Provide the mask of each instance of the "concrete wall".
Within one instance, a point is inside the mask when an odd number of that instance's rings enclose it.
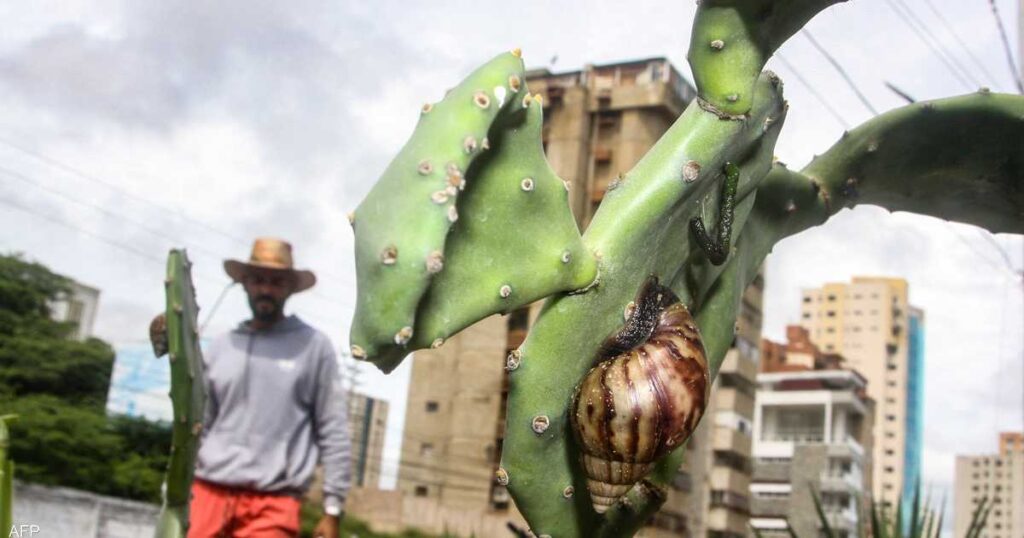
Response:
[[[15,482],[14,490],[13,519],[15,525],[38,525],[39,531],[33,535],[37,538],[62,538],[66,537],[85,538],[135,538],[153,535],[159,510],[158,506],[145,503],[104,496],[67,488],[44,486]]]
[[[437,499],[403,494],[401,490],[381,490],[361,488],[354,488],[350,494],[347,505],[349,513],[367,523],[373,531],[384,533],[398,533],[410,528],[437,535],[445,533],[461,537],[507,537],[512,535],[507,526],[510,521],[519,528],[526,529],[526,523],[514,508],[506,513],[483,510],[468,510],[441,504]]]

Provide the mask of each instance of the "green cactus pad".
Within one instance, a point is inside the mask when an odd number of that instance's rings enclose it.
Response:
[[[173,412],[172,442],[170,458],[165,480],[166,491],[155,535],[158,538],[182,538],[188,530],[190,493],[206,398],[204,368],[199,342],[197,321],[198,309],[195,299],[195,292],[190,273],[191,265],[184,250],[171,250],[168,256],[166,282],[166,327],[171,376],[171,396]]]
[[[1024,224],[1024,97],[980,91],[974,94],[916,103],[883,114],[850,131],[826,152],[812,161],[802,172],[825,188],[832,213],[859,203],[875,204],[894,210],[908,211],[976,224],[994,232],[1020,233]]]
[[[775,50],[816,14],[831,5],[846,0],[704,0],[699,3],[692,31],[688,57],[700,97],[709,105],[723,114],[734,115],[746,114],[752,106],[755,84],[765,64]]]
[[[504,53],[475,71],[437,103],[425,105],[414,133],[351,217],[355,231],[358,298],[350,338],[354,357],[381,361],[381,367],[388,371],[410,351],[408,344],[414,335],[416,311],[437,269],[437,259],[444,252],[447,234],[459,216],[456,201],[470,179],[467,174],[473,162],[488,151],[490,131],[496,118],[504,111],[521,107],[525,88],[522,59],[515,53]]]
[[[567,185],[551,169],[543,153],[542,140],[543,113],[541,102],[533,99],[526,102],[526,109],[492,131],[496,150],[482,159],[479,167],[470,170],[470,184],[458,205],[462,218],[454,225],[445,248],[444,269],[436,277],[420,307],[416,328],[415,347],[424,347],[445,339],[473,323],[496,312],[505,313],[560,291],[580,289],[592,283],[597,273],[596,261],[585,248],[569,207]]]

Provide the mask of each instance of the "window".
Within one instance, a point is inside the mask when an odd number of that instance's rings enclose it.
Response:
[[[426,497],[428,494],[428,487],[426,486],[420,485],[415,487],[414,494],[418,497]]]
[[[895,454],[894,450],[890,449],[887,449],[884,451],[886,456],[892,456]]]
[[[832,310],[830,310],[826,312],[826,316],[829,317],[835,317],[836,312]]]
[[[431,443],[421,443],[420,450],[420,455],[423,457],[429,457],[433,456],[434,452],[434,445]]]
[[[884,472],[890,474],[894,472],[894,467],[892,466],[885,466],[884,468]]]
[[[436,413],[439,409],[439,403],[435,401],[427,401],[425,405],[426,412],[431,413]]]
[[[836,300],[836,296],[831,294],[829,296],[828,294],[827,300],[831,302]]]
[[[890,422],[894,422],[896,420],[896,416],[892,414],[889,414],[885,416],[886,420]]]

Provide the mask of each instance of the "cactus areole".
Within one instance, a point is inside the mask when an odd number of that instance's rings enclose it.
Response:
[[[519,51],[499,55],[469,75],[441,101],[423,106],[416,130],[351,217],[355,233],[358,298],[350,339],[353,354],[389,372],[416,349],[435,348],[475,321],[547,298],[523,345],[508,355],[509,393],[504,447],[495,479],[507,488],[535,535],[562,538],[631,536],[659,507],[684,455],[681,447],[702,413],[706,393],[731,343],[742,291],[755,276],[774,243],[822,223],[847,206],[870,204],[978,225],[992,232],[1024,233],[1024,97],[985,92],[910,105],[887,112],[852,130],[802,170],[791,170],[774,160],[775,145],[787,113],[780,79],[762,67],[774,51],[818,12],[837,0],[703,0],[698,6],[688,54],[699,94],[655,146],[607,193],[584,234],[577,229],[570,211],[564,182],[548,166],[541,145],[543,103],[528,90]],[[635,379],[644,379],[649,365],[665,376],[652,400],[641,399]],[[670,414],[647,402],[677,401]],[[636,429],[614,419],[619,412],[636,420]],[[650,302],[651,289],[661,290],[662,299]],[[672,358],[655,367],[654,356]]]

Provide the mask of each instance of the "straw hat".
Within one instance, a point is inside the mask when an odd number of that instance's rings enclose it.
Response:
[[[316,277],[310,270],[294,270],[291,244],[283,240],[272,238],[257,238],[254,242],[250,258],[248,263],[235,260],[225,260],[224,267],[227,274],[236,282],[241,282],[251,269],[256,268],[285,271],[295,275],[296,283],[295,292],[303,291],[312,287],[316,282]]]

